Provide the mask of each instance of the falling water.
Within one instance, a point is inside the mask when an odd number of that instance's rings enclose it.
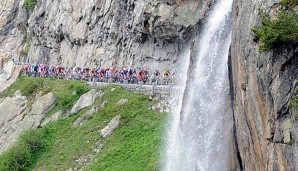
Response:
[[[188,80],[188,85],[186,86],[184,98],[177,107],[173,108],[173,116],[170,127],[168,131],[168,140],[165,165],[163,170],[170,171],[206,171],[229,170],[229,142],[231,138],[230,132],[231,128],[231,116],[229,95],[228,74],[228,68],[227,64],[228,58],[229,48],[231,41],[231,16],[232,0],[218,0],[209,16],[199,39],[197,56],[196,56],[190,72],[192,76],[191,80]]]

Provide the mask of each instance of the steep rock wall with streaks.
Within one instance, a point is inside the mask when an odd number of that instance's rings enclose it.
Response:
[[[256,24],[260,22],[259,9],[261,9],[273,16],[280,7],[279,1],[275,0],[265,1],[253,1],[235,0],[233,8],[233,31],[230,62],[231,74],[231,85],[234,113],[234,126],[235,140],[238,151],[238,157],[242,170],[298,170],[298,153],[297,149],[298,135],[297,133],[298,123],[295,119],[296,110],[288,106],[298,86],[298,50],[297,46],[287,46],[267,52],[259,52],[260,43],[253,41],[253,35],[251,29]]]

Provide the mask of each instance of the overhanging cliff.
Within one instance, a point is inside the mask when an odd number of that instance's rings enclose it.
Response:
[[[127,67],[132,66],[145,67],[174,67],[179,59],[178,56],[180,52],[188,42],[191,29],[198,24],[201,19],[205,17],[213,1],[211,0],[198,1],[194,0],[184,2],[179,5],[173,0],[113,0],[73,1],[64,0],[58,1],[43,0],[39,1],[32,12],[24,7],[24,0],[5,0],[0,2],[2,7],[2,11],[0,19],[1,35],[2,43],[0,44],[1,54],[22,62],[59,64],[64,65],[97,66],[110,66]]]

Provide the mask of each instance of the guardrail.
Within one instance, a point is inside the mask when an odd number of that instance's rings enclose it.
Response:
[[[158,85],[154,84],[150,85],[130,84],[109,83],[97,82],[87,82],[90,86],[94,88],[99,87],[104,87],[110,85],[117,85],[129,91],[139,92],[147,95],[154,96],[161,98],[173,97],[175,95],[179,94],[183,94],[184,88],[183,90],[183,86],[176,86],[172,84],[166,85]]]

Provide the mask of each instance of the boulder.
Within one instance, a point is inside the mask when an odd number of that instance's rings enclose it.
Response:
[[[73,114],[79,112],[80,110],[90,106],[94,103],[95,99],[102,95],[102,91],[98,91],[94,89],[93,89],[88,92],[82,95],[76,103],[72,108],[70,112],[70,114]]]
[[[90,118],[91,116],[92,118],[92,115],[98,110],[96,109],[98,108],[94,107],[92,108],[88,111],[85,113],[80,117],[73,123],[73,126],[78,126],[83,124],[85,120],[86,123],[86,120]]]
[[[101,130],[100,133],[103,138],[107,138],[110,134],[111,135],[113,131],[117,128],[118,128],[120,121],[121,116],[119,115],[118,115],[112,119],[108,124],[108,125]]]
[[[16,91],[15,95],[12,97],[8,97],[4,98],[0,104],[0,133],[1,131],[0,138],[0,153],[1,153],[10,147],[13,143],[18,137],[18,136],[24,129],[25,128],[19,126],[22,125],[22,121],[23,115],[26,110],[27,104],[27,98],[24,96],[22,96],[20,91]]]
[[[61,110],[57,112],[52,115],[48,118],[47,118],[42,122],[41,126],[45,126],[47,124],[51,122],[57,121],[62,115],[62,111]]]
[[[24,95],[23,97],[21,93],[18,89],[18,91],[16,91],[13,97],[7,97],[2,100],[0,104],[0,126],[1,124],[0,130],[1,130],[0,132],[2,132],[3,127],[4,128],[6,124],[15,119],[20,115],[21,115],[24,110],[26,109],[27,105],[27,99]],[[0,141],[0,149],[1,147],[1,139]],[[2,126],[3,124],[4,126]],[[2,134],[0,135],[1,136]]]
[[[117,102],[116,105],[119,106],[126,104],[128,101],[128,99],[124,98],[126,99],[122,99]]]
[[[54,105],[56,101],[56,99],[51,91],[50,93],[49,93],[38,98],[36,100],[33,104],[32,107],[31,111],[27,114],[24,117],[22,121],[27,124],[28,128],[31,127],[36,127],[40,126],[41,123],[40,123],[43,118],[45,117],[46,113],[50,111]]]
[[[41,121],[54,104],[56,100],[53,93],[49,93],[40,97],[33,103],[31,112],[27,106],[27,101],[28,101],[26,97],[22,95],[20,91],[16,91],[13,97],[7,97],[2,100],[0,104],[0,133],[1,131],[0,138],[0,153],[1,153],[10,147],[18,138],[21,132],[29,128],[39,126]]]
[[[288,119],[282,124],[283,132],[282,130],[283,134],[283,143],[287,143],[287,144],[291,142],[291,135],[290,131],[292,127],[292,121],[289,119]]]
[[[11,60],[5,63],[4,62],[4,66],[2,70],[0,70],[0,93],[4,91],[5,90],[16,81],[20,73],[21,68],[18,65],[17,68]],[[2,61],[1,57],[0,58],[0,62]],[[0,63],[0,65],[2,65],[2,63]],[[1,53],[0,55],[1,56]]]
[[[37,99],[33,104],[32,106],[32,110],[30,111],[30,115],[40,115],[46,113],[52,108],[55,103],[56,99],[51,91],[50,93],[49,93],[38,98]]]

